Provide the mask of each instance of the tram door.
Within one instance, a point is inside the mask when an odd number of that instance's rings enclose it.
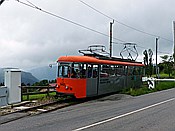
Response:
[[[98,84],[99,86],[98,81],[98,76],[99,72],[98,69],[98,65],[94,65],[88,64],[85,66],[87,66],[86,73],[87,78],[85,79],[87,79],[86,88],[86,93],[87,97],[96,96],[98,92]]]

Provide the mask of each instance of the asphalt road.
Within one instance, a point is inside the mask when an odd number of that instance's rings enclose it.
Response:
[[[144,131],[175,131],[175,89],[172,89],[164,91],[149,94],[136,97],[127,97],[124,95],[115,95],[97,100],[90,101],[88,102],[58,110],[53,112],[37,115],[38,116],[27,117],[8,123],[0,125],[0,131],[72,131],[70,130],[79,131],[83,130],[88,131],[104,131],[108,130],[113,131]]]

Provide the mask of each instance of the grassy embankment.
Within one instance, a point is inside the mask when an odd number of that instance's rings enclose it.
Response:
[[[170,89],[175,87],[175,82],[169,82],[171,81],[166,82],[160,81],[162,82],[158,82],[154,83],[156,84],[154,89],[149,89],[147,84],[145,81],[143,84],[141,87],[142,88],[136,88],[124,89],[122,92],[122,93],[127,94],[134,96],[137,96],[150,93],[158,91]],[[164,78],[168,79],[169,77],[169,75],[164,73],[161,73],[159,77],[160,79],[164,79]],[[174,78],[171,74],[171,79]],[[154,77],[156,77],[156,75],[151,76]]]
[[[127,94],[134,96],[137,96],[150,93],[163,90],[170,89],[175,87],[175,82],[157,82],[156,85],[157,86],[153,89],[149,89],[147,84],[143,84],[141,88],[136,88],[124,89],[122,92],[122,93]]]

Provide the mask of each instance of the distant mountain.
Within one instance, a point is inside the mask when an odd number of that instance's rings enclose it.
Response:
[[[40,81],[36,78],[36,77],[31,74],[32,73],[22,71],[21,75],[22,77],[22,83],[26,84],[30,83],[31,86],[33,84]]]
[[[27,84],[29,83],[30,85],[35,84],[33,83],[40,81],[30,73],[28,72],[22,71],[21,75],[22,79],[21,77],[22,83]],[[0,83],[3,83],[4,81],[4,69],[2,68],[0,68]]]
[[[34,75],[37,79],[42,80],[46,79],[49,80],[55,80],[56,78],[56,74],[57,70],[56,66],[54,66],[51,68],[48,66],[42,66],[44,67],[40,67],[33,69],[32,69],[28,71],[31,72],[33,76]]]

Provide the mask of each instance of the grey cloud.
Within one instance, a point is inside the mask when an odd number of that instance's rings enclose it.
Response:
[[[36,10],[34,10],[25,6],[21,5],[15,1],[5,1],[0,8],[0,47],[2,50],[0,53],[0,60],[4,62],[0,64],[0,67],[5,66],[15,66],[21,68],[30,68],[30,67],[47,65],[51,62],[56,60],[60,55],[78,55],[78,49],[84,49],[93,44],[104,44],[109,51],[109,38],[88,30],[82,28],[54,17],[48,15]],[[175,7],[174,9],[175,0],[169,0],[166,1],[162,0],[129,0],[125,1],[121,0],[112,0],[108,1],[104,0],[92,0],[86,1],[85,1],[97,9],[107,14],[124,23],[142,30],[146,32],[152,33],[163,36],[168,39],[172,40],[172,22],[174,18]],[[33,3],[42,8],[52,12],[58,15],[93,29],[105,34],[109,34],[109,23],[111,20],[93,11],[78,1],[72,0],[67,1],[59,0],[42,1],[29,0]],[[146,35],[123,26],[115,22],[113,26],[113,37],[129,42],[134,42],[141,46],[154,49],[155,47],[155,38]],[[173,44],[161,39],[159,41],[159,50],[171,53]],[[124,47],[120,45],[114,45],[113,55],[118,56],[120,52]],[[138,47],[138,51],[141,58],[143,49]],[[138,59],[142,62],[142,58]]]

